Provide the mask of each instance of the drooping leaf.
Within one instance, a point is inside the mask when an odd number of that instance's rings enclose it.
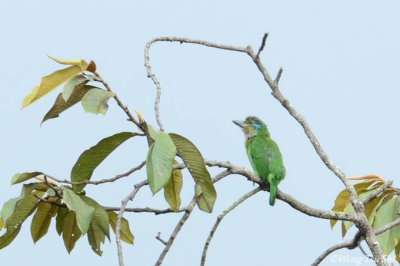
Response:
[[[38,205],[36,212],[33,217],[31,225],[31,235],[34,242],[35,243],[42,237],[47,233],[51,220],[58,207],[44,202],[40,202]],[[50,201],[55,201],[53,202],[59,201],[59,198],[55,197],[48,197],[47,199]]]
[[[395,256],[396,260],[400,263],[400,239],[396,239],[395,244]]]
[[[56,222],[56,231],[60,236],[63,230],[65,216],[67,215],[69,211],[68,208],[63,207],[65,208],[60,207],[57,211]]]
[[[121,240],[127,243],[132,244],[133,244],[134,240],[134,237],[130,230],[128,221],[124,218],[122,217],[121,221],[120,230],[120,236]],[[107,214],[108,214],[111,227],[114,232],[115,234],[116,232],[116,225],[118,214],[114,212],[110,211],[108,211]]]
[[[9,245],[15,238],[18,234],[20,230],[21,226],[19,226],[14,230],[10,231],[8,230],[1,236],[0,237],[0,249],[1,249]]]
[[[77,86],[76,86],[69,97],[67,101],[64,100],[61,93],[58,95],[52,107],[46,114],[43,119],[41,123],[42,123],[49,119],[55,118],[59,116],[59,114],[63,112],[77,103],[78,103],[87,92],[92,89],[96,87],[88,85],[79,86],[81,85],[81,84]]]
[[[85,111],[88,112],[96,114],[101,113],[101,114],[105,114],[108,108],[108,104],[107,103],[110,97],[116,96],[115,95],[115,93],[105,90],[98,88],[95,88],[91,89],[85,94],[81,100],[82,105]]]
[[[369,194],[373,193],[374,190],[370,190],[365,188],[358,190],[359,195],[358,196],[359,199],[362,200],[366,198]],[[343,220],[342,223],[343,223],[342,228],[342,237],[344,237],[347,232],[348,229],[354,225],[354,223],[350,221],[347,221]],[[352,205],[353,204],[348,204],[345,208],[343,212],[348,213],[355,213],[355,211]]]
[[[4,222],[3,221],[1,217],[0,218],[0,231],[4,228],[6,227]]]
[[[181,202],[180,194],[182,186],[182,175],[181,170],[177,169],[173,170],[170,178],[166,185],[164,187],[164,196],[166,200],[170,206],[175,212],[179,211],[179,209]]]
[[[152,126],[148,125],[148,130],[151,137],[154,141],[151,145],[148,152],[146,160],[146,164],[147,176],[150,188],[153,194],[157,193],[160,190],[166,185],[171,176],[172,171],[172,167],[176,153],[176,148],[169,135],[163,132],[156,130]]]
[[[15,205],[15,208],[12,214],[6,221],[7,230],[10,231],[17,230],[28,216],[30,216],[36,208],[38,203],[38,198],[37,200],[36,196],[41,196],[45,193],[43,192],[35,191],[26,195],[17,201]]]
[[[50,92],[71,78],[83,70],[80,68],[82,67],[75,65],[69,67],[55,71],[49,75],[42,77],[41,83],[36,85],[32,91],[23,99],[22,108],[23,108]]]
[[[93,217],[91,221],[94,231],[95,233],[98,229],[103,235],[103,241],[102,241],[104,244],[104,234],[110,241],[109,228],[109,217],[107,213],[101,205],[99,204],[94,200],[93,199],[86,196],[81,196],[81,199],[88,205],[94,207],[95,211],[94,209]]]
[[[384,191],[382,194],[374,199],[365,206],[365,213],[367,217],[370,224],[373,225],[373,224],[375,220],[377,211],[380,207],[394,196],[394,195],[393,191]]]
[[[104,243],[105,237],[105,235],[99,227],[92,223],[89,228],[89,230],[87,234],[88,241],[93,251],[100,256],[101,256],[103,252],[101,249],[101,243]]]
[[[80,238],[82,234],[77,224],[75,212],[71,211],[69,211],[63,220],[63,230],[62,228],[64,244],[69,254],[71,252],[75,245],[76,241]]]
[[[65,83],[65,84],[62,91],[62,100],[63,98],[64,102],[68,102],[68,101],[70,97],[73,93],[73,91],[79,90],[83,88],[89,81],[89,79],[85,76],[81,74],[77,74],[79,75],[76,75]]]
[[[98,165],[113,151],[121,144],[128,139],[136,135],[136,133],[128,132],[122,132],[103,139],[94,146],[89,149],[84,151],[80,156],[72,169],[71,174],[71,180],[74,182],[80,182],[86,180],[90,180],[93,172]],[[81,191],[84,188],[85,184],[80,185],[72,185],[74,191],[77,192]]]
[[[35,177],[42,174],[42,172],[27,172],[25,173],[16,173],[12,178],[11,183],[12,185],[15,184],[23,182],[27,180]]]
[[[350,204],[349,194],[347,190],[345,189],[340,192],[335,200],[334,207],[333,205],[332,211],[343,212],[347,205]],[[354,184],[354,187],[357,193],[360,194],[360,191],[367,188],[377,180],[372,179],[368,179],[368,180]],[[331,228],[333,228],[337,221],[332,219],[330,221]]]
[[[8,219],[12,214],[14,212],[17,201],[20,200],[20,197],[15,197],[17,198],[12,198],[7,201],[4,203],[0,213],[3,221],[6,223]]]
[[[93,215],[94,211],[94,208],[88,205],[82,200],[80,196],[76,194],[71,190],[65,187],[62,187],[63,191],[63,197],[64,201],[68,208],[70,210],[74,211],[76,215],[77,224],[80,230],[83,234],[87,232],[89,228]]]
[[[83,59],[65,60],[59,59],[48,55],[49,58],[60,64],[67,65],[78,66],[81,68],[81,72],[83,72],[87,70],[89,64],[84,60]],[[93,61],[89,62],[92,63],[92,62]]]
[[[40,194],[40,196],[44,194],[47,191],[48,187],[45,183],[41,182],[36,182],[32,183],[24,184],[22,189],[21,192],[20,197],[23,197],[28,194],[34,191],[40,192],[38,195]]]
[[[196,184],[195,189],[195,194],[197,198],[197,203],[200,209],[206,212],[212,212],[212,211],[217,195],[209,173],[204,163],[204,159],[202,158],[201,154],[194,144],[187,139],[177,134],[171,133],[170,132],[170,136],[174,143],[177,148],[178,153],[182,158],[191,174]]]
[[[377,229],[382,227],[400,217],[397,213],[399,199],[398,197],[394,197],[388,201],[379,208],[376,215],[375,221],[373,225],[373,229]],[[376,236],[376,238],[379,243],[385,255],[390,254],[393,250],[395,246],[395,239],[399,239],[400,235],[400,225],[398,225]]]

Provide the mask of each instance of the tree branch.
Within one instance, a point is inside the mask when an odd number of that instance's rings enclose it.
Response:
[[[214,234],[223,218],[231,211],[247,199],[259,192],[262,189],[259,187],[257,188],[252,190],[244,195],[227,208],[218,216],[216,221],[213,227],[210,232],[206,242],[204,246],[201,261],[201,266],[205,265],[206,257],[209,245],[212,239]]]
[[[184,38],[172,37],[158,37],[148,41],[145,47],[144,56],[144,64],[147,70],[147,78],[151,78],[156,87],[157,92],[156,97],[154,109],[155,109],[155,114],[157,123],[161,131],[164,131],[164,127],[161,121],[159,108],[161,95],[161,87],[160,83],[156,77],[151,71],[149,51],[152,44],[159,42],[166,41],[171,42],[188,43],[197,44],[210,47],[221,49],[229,50],[233,51],[246,52],[246,48],[239,47],[219,44],[209,42],[195,39]]]
[[[128,176],[137,171],[141,169],[146,163],[146,161],[143,161],[137,166],[124,173],[115,176],[115,177],[108,179],[102,179],[97,181],[93,181],[87,180],[79,182],[74,182],[64,179],[66,180],[62,180],[44,173],[42,174],[45,176],[50,179],[59,183],[63,183],[67,184],[76,185],[87,184],[98,185],[110,182],[114,182],[121,178]]]
[[[164,248],[157,261],[155,264],[156,266],[161,265],[166,255],[173,243],[176,237],[187,220],[192,212],[196,204],[196,197],[194,196],[188,207],[188,210],[185,211],[185,213],[179,221]]]
[[[139,183],[134,186],[134,189],[122,202],[120,211],[119,211],[116,223],[116,239],[118,255],[119,263],[120,266],[124,266],[122,251],[122,248],[120,234],[120,229],[122,217],[126,207],[127,203],[134,198],[140,189],[142,187],[148,184],[148,183],[147,179]]]
[[[142,123],[139,123],[130,112],[127,106],[124,105],[116,94],[113,97],[116,101],[120,108],[127,114],[128,118],[128,120],[132,121],[138,128],[144,132],[146,131],[144,129],[143,131]],[[108,84],[100,75],[96,70],[95,72],[93,72],[98,78],[101,83],[105,86],[108,91],[113,92]]]

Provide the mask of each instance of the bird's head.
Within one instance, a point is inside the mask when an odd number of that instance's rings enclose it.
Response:
[[[260,119],[254,116],[248,116],[244,121],[236,120],[232,121],[238,126],[241,127],[247,139],[249,139],[257,135],[263,134],[264,135],[269,136],[269,133],[266,124]]]

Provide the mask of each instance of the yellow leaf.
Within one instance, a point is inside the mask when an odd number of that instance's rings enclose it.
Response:
[[[82,72],[86,71],[87,68],[89,64],[84,60],[83,59],[69,60],[64,60],[56,58],[52,56],[49,55],[47,56],[58,63],[66,65],[76,65],[81,67]],[[93,65],[94,64],[93,60],[92,62],[91,60],[91,65],[93,61]]]
[[[40,84],[36,85],[32,91],[24,98],[21,109],[25,107],[40,98],[48,93],[77,74],[82,71],[80,66],[73,65],[69,67],[55,71],[49,75],[42,77]]]

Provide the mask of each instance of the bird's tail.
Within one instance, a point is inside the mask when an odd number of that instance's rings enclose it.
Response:
[[[274,206],[276,197],[277,189],[277,183],[275,178],[268,178],[268,180],[270,187],[270,191],[269,204],[272,206]]]

